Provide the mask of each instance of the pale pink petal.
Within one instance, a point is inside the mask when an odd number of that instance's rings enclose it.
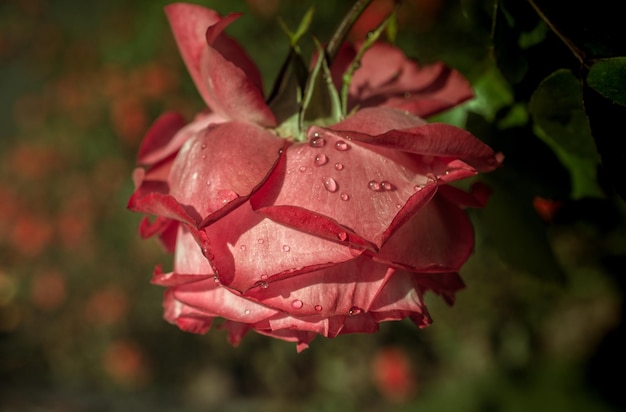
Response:
[[[177,156],[172,167],[170,178],[171,184],[170,193],[192,216],[199,217],[206,225],[222,216],[245,201],[257,187],[261,185],[277,161],[285,141],[276,137],[264,129],[251,123],[237,122],[228,122],[212,126],[188,140]]]
[[[263,98],[261,78],[257,68],[239,45],[222,32],[226,25],[232,22],[236,16],[230,16],[223,19],[217,12],[197,5],[182,3],[176,3],[165,7],[174,35],[182,56],[199,92],[209,107],[218,114],[229,119],[247,120],[268,127],[275,126],[275,118],[265,103]]]
[[[302,274],[274,282],[265,287],[260,285],[247,291],[244,296],[259,302],[267,306],[290,314],[295,317],[316,316],[355,315],[368,310],[372,302],[376,297],[379,290],[394,270],[385,265],[374,262],[366,257],[358,257],[353,260],[320,270]]]
[[[440,161],[434,158],[427,163],[414,154],[361,143],[355,140],[342,139],[335,132],[313,127],[309,130],[310,142],[315,140],[317,144],[306,143],[294,144],[287,148],[285,159],[276,167],[264,186],[251,199],[252,207],[265,216],[294,228],[333,240],[375,250],[381,247],[389,236],[432,197],[437,189],[437,178],[443,178],[448,166],[448,161]],[[322,147],[320,142],[322,138],[325,142]]]
[[[455,126],[439,123],[426,124],[406,129],[393,130],[380,134],[375,134],[355,131],[363,128],[358,125],[363,121],[375,122],[378,118],[384,120],[391,109],[381,109],[374,108],[362,110],[342,122],[331,127],[336,134],[345,138],[350,138],[355,141],[426,156],[460,160],[481,172],[490,171],[500,166],[501,161],[499,156],[488,146],[468,132]]]
[[[145,137],[140,149],[138,162],[141,164],[153,164],[163,160],[177,152],[186,141],[197,133],[213,124],[225,122],[225,118],[213,113],[202,113],[197,116],[194,121],[186,125],[183,117],[175,113],[168,113],[160,117],[153,125]]]
[[[199,92],[209,107],[216,111],[215,103],[208,90],[208,84],[201,71],[201,63],[208,47],[205,36],[207,28],[219,22],[221,17],[216,11],[197,5],[185,3],[174,3],[165,7],[165,12],[168,19],[177,44],[182,57],[193,80]]]
[[[279,224],[252,211],[250,204],[247,202],[202,230],[206,235],[206,245],[212,262],[221,282],[231,288],[243,292],[259,284],[268,285],[279,279],[322,268],[352,259],[362,252],[339,243],[304,233],[298,230]]]
[[[440,62],[427,66],[422,66],[411,60],[399,49],[387,43],[377,42],[366,51],[361,61],[360,67],[355,72],[350,85],[349,111],[355,107],[361,108],[372,107],[393,107],[421,117],[426,117],[448,109],[474,96],[469,82],[457,71],[449,68]],[[343,47],[332,68],[335,82],[341,84],[342,75],[361,44],[356,44],[355,48]]]
[[[428,204],[421,209],[394,233],[373,259],[383,263],[417,272],[446,272],[457,271],[466,262],[473,250],[474,242],[473,228],[465,212],[442,196],[438,194]]]

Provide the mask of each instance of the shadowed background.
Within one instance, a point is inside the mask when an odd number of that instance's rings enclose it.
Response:
[[[406,0],[400,15],[398,43],[408,55],[426,62],[442,59],[465,74],[476,88],[478,98],[438,118],[467,128],[506,155],[505,167],[485,180],[495,192],[487,209],[470,212],[476,226],[476,252],[461,273],[467,284],[453,308],[427,297],[434,324],[422,331],[409,322],[385,323],[378,334],[317,338],[306,351],[297,355],[295,345],[249,333],[237,349],[226,343],[226,333],[215,328],[203,337],[185,333],[162,320],[161,288],[148,284],[155,264],[172,262],[155,241],[141,241],[136,230],[141,217],[124,209],[133,189],[130,177],[140,141],[153,120],[165,110],[177,110],[189,118],[204,107],[178,53],[162,9],[168,2],[160,0],[89,2],[69,0],[1,0],[0,5],[0,409],[11,411],[155,410],[164,411],[279,411],[286,410],[321,411],[615,411],[626,406],[611,370],[624,371],[624,265],[626,261],[625,207],[602,176],[592,141],[587,141],[575,159],[535,128],[546,105],[528,103],[539,82],[559,64],[572,65],[567,49],[528,10],[497,9],[524,38],[517,44],[525,51],[541,46],[553,56],[537,65],[530,51],[523,62],[496,67],[491,36],[494,1]],[[289,48],[275,18],[280,15],[294,29],[309,6],[317,5],[312,33],[326,41],[351,3],[284,0],[206,1],[200,3],[223,12],[242,11],[246,13],[226,31],[240,41],[260,67],[268,90]],[[369,12],[373,20],[389,1],[375,1]],[[357,25],[353,36],[368,30]]]

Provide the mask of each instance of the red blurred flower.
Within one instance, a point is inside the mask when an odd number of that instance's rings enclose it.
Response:
[[[399,402],[408,400],[414,393],[416,389],[416,380],[410,359],[406,352],[400,348],[390,347],[381,350],[375,355],[372,364],[373,381],[377,389],[389,400]]]
[[[277,136],[277,118],[263,98],[261,77],[256,67],[236,42],[222,32],[237,16],[221,17],[212,10],[189,4],[174,4],[165,8],[179,47],[200,94],[210,108],[188,124],[178,114],[168,113],[156,121],[139,150],[139,163],[146,167],[135,170],[136,190],[129,202],[130,209],[157,216],[155,220],[144,219],[139,229],[143,237],[158,235],[167,249],[176,252],[173,272],[154,271],[153,283],[167,287],[164,304],[166,319],[187,331],[206,333],[216,316],[224,318],[234,344],[249,330],[297,343],[300,351],[318,334],[333,338],[338,334],[376,331],[380,322],[410,317],[421,328],[431,323],[422,296],[428,289],[442,295],[450,304],[463,284],[457,272],[473,250],[473,228],[461,207],[483,205],[476,197],[447,184],[499,166],[499,159],[492,150],[466,131],[444,124],[428,124],[421,118],[448,108],[472,96],[469,85],[457,72],[440,65],[419,67],[391,45],[376,44],[367,51],[351,85],[348,106],[354,113],[334,124],[309,126],[304,143],[289,135],[285,140]],[[346,45],[332,65],[333,77],[339,79],[354,51]]]

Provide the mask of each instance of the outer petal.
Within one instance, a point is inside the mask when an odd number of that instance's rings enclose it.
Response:
[[[165,9],[182,56],[201,95],[209,107],[225,118],[247,120],[270,127],[275,124],[274,116],[264,102],[262,94],[262,83],[258,70],[238,44],[221,32],[233,19],[228,17],[225,24],[221,24],[222,18],[214,11],[194,4],[177,3],[167,6]],[[219,31],[211,34],[213,26]],[[207,44],[207,37],[211,40],[211,44]]]
[[[245,201],[250,195],[265,179],[280,156],[280,150],[286,142],[254,124],[239,122],[227,122],[209,128],[190,139],[181,149],[172,166],[170,177],[171,185],[170,194],[190,215],[195,216],[207,224],[217,219]]]
[[[351,82],[349,108],[381,107],[385,106],[407,111],[421,117],[426,117],[450,108],[472,97],[473,93],[470,84],[458,71],[451,69],[440,63],[422,67],[410,59],[399,49],[387,43],[377,42],[365,52],[359,69],[355,72]],[[355,49],[345,46],[340,52],[344,55],[337,59],[337,65],[332,67],[335,81],[342,81],[338,74],[344,72],[355,53]],[[356,49],[362,46],[358,43]]]
[[[342,244],[304,233],[298,230],[279,224],[252,211],[250,204],[246,202],[235,210],[203,229],[210,258],[222,284],[241,292],[260,285],[267,287],[280,279],[297,275],[353,259],[361,252]]]
[[[193,122],[185,126],[185,121],[183,117],[176,113],[166,113],[157,119],[146,135],[140,147],[139,154],[138,163],[147,165],[156,163],[165,159],[178,151],[183,144],[192,136],[214,123],[221,123],[226,120],[222,117],[213,113],[200,113]]]
[[[305,232],[375,250],[381,247],[390,235],[431,198],[437,189],[437,177],[444,177],[449,161],[436,161],[432,158],[425,162],[417,156],[397,150],[393,150],[342,139],[334,132],[317,128],[310,128],[309,135],[314,144],[294,144],[287,149],[285,159],[274,170],[267,182],[251,199],[253,208],[264,215]],[[461,169],[459,164],[459,170],[466,172],[465,176],[475,173],[469,166]],[[325,143],[322,147],[319,139],[324,139]]]
[[[501,156],[495,154],[492,149],[468,132],[455,126],[439,123],[425,124],[410,128],[390,130],[381,134],[365,131],[364,122],[371,124],[384,119],[392,109],[380,109],[373,108],[362,110],[331,128],[341,136],[361,142],[427,156],[458,159],[468,164],[477,170],[483,172],[490,171],[501,165]]]
[[[372,261],[366,257],[359,257],[353,260],[324,269],[292,277],[275,282],[266,287],[259,286],[246,292],[245,296],[262,303],[267,306],[283,311],[294,317],[317,316],[327,317],[338,315],[355,315],[368,310],[382,286],[393,273],[394,269]]]
[[[469,257],[473,250],[474,242],[474,232],[470,221],[465,212],[438,193],[431,202],[421,209],[388,240],[379,253],[373,256],[374,260],[416,272],[451,272],[459,270]]]
[[[191,232],[180,228],[175,260],[175,275],[160,275],[157,271],[155,274],[154,283],[171,285],[169,291],[178,308],[188,307],[193,308],[195,315],[201,314],[207,317],[219,316],[234,321],[248,323],[255,323],[276,315],[278,312],[243,297],[222,286],[215,278],[211,267],[208,261],[203,255],[200,247],[196,242]]]

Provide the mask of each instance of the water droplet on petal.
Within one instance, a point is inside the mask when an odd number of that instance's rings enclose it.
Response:
[[[218,190],[216,198],[217,202],[221,203],[222,204],[226,204],[238,198],[239,196],[234,191],[228,190]]]
[[[241,251],[245,251],[247,249],[246,245],[241,245],[240,248]]]
[[[379,183],[375,180],[371,180],[368,184],[369,189],[370,189],[374,191],[380,191],[381,189],[381,187]]]
[[[268,279],[268,275],[266,274],[264,274],[260,276],[261,280],[266,280]]]
[[[315,132],[314,137],[310,142],[310,146],[318,148],[325,146],[326,142],[326,140],[322,137],[320,137],[319,133]]]
[[[284,245],[283,244],[282,249],[285,252],[289,252],[290,250],[290,246],[288,245]]]
[[[263,289],[267,289],[269,287],[269,283],[265,281],[258,281],[260,282],[256,282],[254,286],[255,286],[259,287]]]
[[[203,143],[202,145],[201,143],[201,148],[202,150],[206,149],[207,145],[208,144]]]
[[[260,238],[257,240],[258,244],[262,244],[264,243],[264,239]]]
[[[342,199],[340,200],[346,201],[350,199],[350,196],[349,195],[345,193],[341,193],[340,198]]]
[[[320,312],[322,310],[322,306],[320,305],[315,305],[314,308],[317,312]]]
[[[336,150],[341,151],[345,151],[349,149],[350,147],[345,141],[341,140],[340,140],[336,142],[335,146]]]
[[[338,237],[341,241],[345,241],[348,237],[347,233],[342,231],[337,234]]]
[[[291,304],[292,308],[297,309],[299,309],[303,307],[303,302],[300,300],[293,300]]]
[[[206,156],[208,155],[204,154],[201,156],[202,160],[204,160],[208,157]]]
[[[324,177],[323,176],[322,181],[326,190],[332,193],[336,192],[338,188],[338,184],[337,183],[333,178],[328,177]]]
[[[300,172],[304,172],[308,169],[307,168],[306,166],[302,166],[299,168]]]
[[[283,152],[283,148],[281,148],[278,150],[278,153],[280,156]]]
[[[357,315],[362,313],[364,311],[361,308],[354,306],[350,308],[349,313],[351,315]]]
[[[315,157],[314,164],[317,166],[321,166],[326,164],[327,162],[328,164],[328,157],[324,154],[320,154]]]
[[[380,187],[384,190],[388,191],[393,189],[393,185],[387,181],[383,181],[380,183]]]
[[[218,285],[220,284],[220,281],[218,275],[215,275],[213,279],[215,284]]]
[[[342,163],[335,163],[335,169],[339,171],[343,170],[344,166]]]
[[[248,315],[252,312],[248,309],[246,309],[244,312],[245,315]]]

